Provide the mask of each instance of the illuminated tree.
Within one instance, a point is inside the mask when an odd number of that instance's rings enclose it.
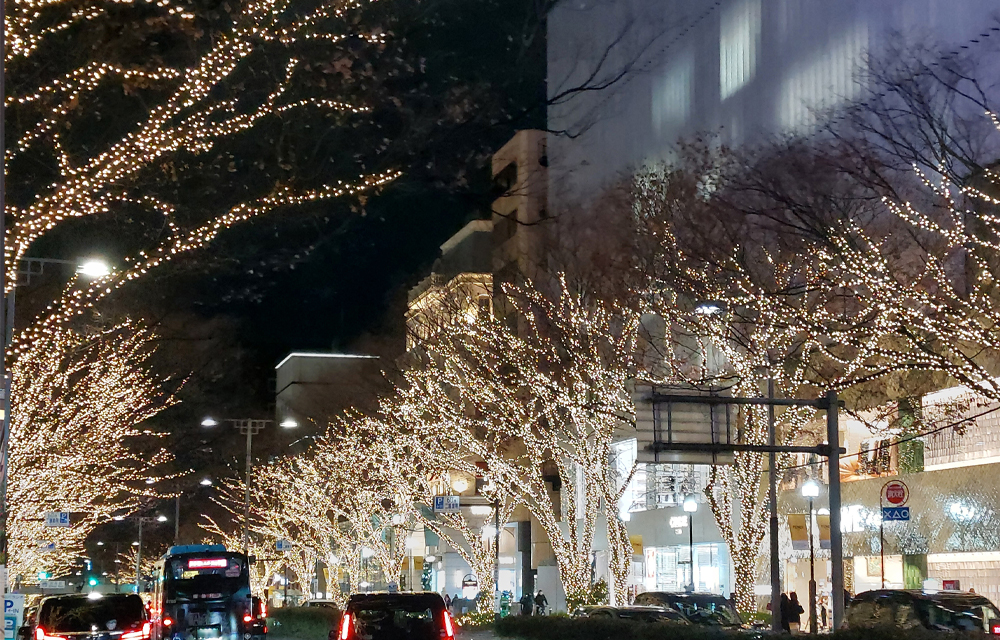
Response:
[[[137,321],[95,323],[113,328],[95,332],[89,327],[106,309],[106,299],[159,266],[205,246],[227,227],[284,207],[305,206],[386,183],[398,172],[367,175],[356,167],[343,170],[348,182],[299,170],[292,144],[260,147],[293,122],[328,127],[328,115],[338,124],[369,109],[332,98],[307,59],[338,49],[355,53],[340,60],[348,66],[363,58],[358,45],[377,52],[384,39],[378,30],[356,32],[349,28],[364,4],[347,1],[299,10],[277,0],[239,2],[209,11],[192,3],[119,3],[81,7],[72,3],[25,0],[8,8],[6,61],[10,133],[14,139],[5,156],[8,190],[4,265],[9,294],[20,262],[40,239],[63,237],[81,222],[105,223],[111,215],[123,250],[132,254],[120,260],[114,273],[89,283],[71,282],[58,299],[16,331],[8,357],[13,376],[10,501],[11,568],[15,574],[37,566],[61,566],[95,524],[106,521],[112,512],[134,510],[140,497],[155,494],[140,481],[167,458],[161,452],[141,457],[129,443],[143,432],[137,425],[173,401],[170,382],[150,373],[147,354],[154,336]],[[45,496],[53,508],[84,514],[70,530],[41,530],[36,496]],[[37,541],[55,537],[59,553],[40,556],[32,550]],[[158,53],[158,46],[169,39],[169,53]],[[105,33],[119,34],[105,42]]]
[[[474,323],[454,322],[426,341],[422,363],[404,372],[404,381],[386,412],[398,415],[407,424],[437,439],[442,450],[453,451],[456,459],[482,461],[501,492],[510,494],[530,510],[549,537],[567,595],[580,600],[589,589],[591,553],[598,517],[604,505],[616,505],[628,481],[613,477],[609,463],[615,431],[634,422],[634,407],[627,389],[634,356],[637,315],[572,292],[563,279],[553,299],[529,285],[505,291],[517,315],[517,324],[483,316]],[[610,540],[618,595],[622,598],[632,551],[615,511],[604,509],[613,530]],[[551,479],[555,474],[561,483],[560,500],[554,500]],[[522,324],[520,332],[510,325]]]
[[[86,335],[66,329],[41,334],[31,344],[23,346],[14,366],[12,393],[14,403],[11,427],[8,531],[11,575],[33,576],[39,569],[55,573],[67,569],[83,551],[82,543],[93,527],[119,514],[129,512],[160,494],[148,483],[165,477],[157,468],[170,457],[155,446],[155,436],[136,425],[173,402],[173,386],[150,373],[149,360],[153,353],[152,334],[138,326],[126,323]],[[71,528],[46,528],[43,521],[44,511],[68,511],[73,515]],[[55,542],[55,552],[38,552],[39,541]]]

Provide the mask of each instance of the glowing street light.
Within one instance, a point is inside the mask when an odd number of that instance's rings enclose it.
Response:
[[[802,496],[808,498],[809,508],[809,512],[807,517],[810,554],[810,566],[809,599],[808,603],[809,611],[809,616],[810,634],[817,634],[816,603],[816,586],[814,566],[815,562],[814,552],[813,529],[812,521],[813,517],[813,500],[820,495],[820,487],[818,483],[815,479],[809,479],[802,485],[801,490]]]
[[[77,267],[77,273],[88,278],[98,278],[108,276],[111,272],[111,268],[105,261],[98,259],[88,259]]]
[[[219,425],[218,421],[210,416],[206,416],[200,423],[202,427],[213,427]]]

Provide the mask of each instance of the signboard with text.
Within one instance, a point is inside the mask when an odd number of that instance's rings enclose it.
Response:
[[[23,625],[24,604],[25,594],[19,594],[9,593],[4,595],[4,640],[14,640],[18,628]]]
[[[460,512],[460,500],[459,496],[434,496],[434,513],[456,513]]]
[[[70,512],[45,512],[45,527],[71,527],[70,518]]]

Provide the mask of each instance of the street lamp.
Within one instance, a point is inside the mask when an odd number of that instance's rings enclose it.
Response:
[[[111,268],[105,261],[98,259],[88,259],[78,266],[76,270],[78,274],[91,278],[98,278],[108,276],[111,272]]]
[[[815,498],[819,496],[820,490],[819,484],[813,479],[809,479],[802,485],[801,490],[802,496],[808,498],[809,508],[809,513],[807,517],[808,523],[808,527],[810,560],[809,602],[808,602],[810,622],[810,633],[817,634],[816,599],[816,585],[814,568],[815,562],[812,518],[813,520],[813,502]]]
[[[155,517],[137,516],[138,526],[138,540],[132,544],[136,547],[136,594],[141,593],[141,568],[142,546],[143,523],[161,523],[165,522],[169,519],[162,514]]]
[[[695,580],[694,575],[695,559],[693,551],[693,514],[698,510],[698,504],[694,494],[689,494],[683,501],[683,511],[688,514],[689,542],[690,574],[690,583],[689,588],[692,593],[695,589]]]
[[[110,268],[104,263],[104,272],[97,276],[100,261],[91,259],[85,263],[91,266],[85,270],[79,261],[70,260],[22,257],[18,260],[9,293],[5,295],[0,294],[0,355],[8,351],[8,333],[14,327],[16,292],[20,277],[24,276],[24,284],[30,284],[31,276],[43,273],[45,264],[77,265],[77,272],[84,277],[101,277],[110,274]],[[2,424],[0,431],[0,499],[0,570],[0,574],[6,575],[8,549],[7,532],[8,503],[7,499],[9,450],[11,415],[10,387],[5,361],[0,357],[0,407],[3,411]],[[3,185],[0,178],[0,206],[4,202]],[[0,273],[0,291],[5,290],[4,281],[4,274]],[[5,580],[0,586],[0,593],[6,592],[7,586]],[[2,240],[4,225],[0,219],[0,243]],[[5,108],[0,104],[0,121]],[[3,74],[0,69],[0,86]],[[4,142],[0,139],[0,149]],[[4,35],[0,34],[0,43]]]
[[[251,487],[252,455],[252,438],[274,421],[267,419],[226,419],[226,422],[232,423],[242,435],[246,435],[246,476],[244,501],[243,538],[244,554],[249,555],[249,510]],[[203,427],[215,427],[220,423],[209,415],[200,422]],[[286,418],[278,425],[284,428],[292,428],[297,427],[298,423],[291,419]]]

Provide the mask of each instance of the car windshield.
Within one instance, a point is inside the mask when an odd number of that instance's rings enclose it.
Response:
[[[245,563],[241,558],[221,556],[219,557],[175,558],[168,560],[165,566],[167,598],[172,600],[203,599],[218,599],[232,596],[243,588],[249,593],[248,575]]]
[[[122,631],[142,625],[144,614],[144,609],[140,597],[134,596],[106,597],[92,599],[85,596],[70,596],[45,601],[41,607],[38,623],[47,633],[60,633]]]
[[[726,626],[737,626],[743,623],[734,607],[725,598],[717,598],[692,596],[674,599],[671,604],[693,623]]]
[[[1000,614],[991,603],[979,601],[962,601],[954,599],[943,599],[941,600],[926,600],[920,601],[920,607],[929,627],[935,629],[964,631],[965,630],[981,631],[990,629],[991,624],[1000,622]]]
[[[440,640],[444,614],[443,603],[435,603],[433,599],[424,597],[400,598],[362,600],[352,604],[349,611],[357,635],[366,640]]]

